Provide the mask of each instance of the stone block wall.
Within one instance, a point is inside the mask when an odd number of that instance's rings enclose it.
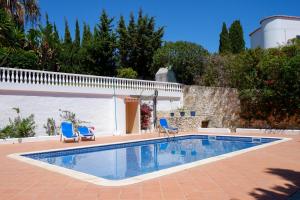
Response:
[[[174,117],[170,117],[170,112],[159,112],[157,117],[166,117],[173,126],[177,126],[182,131],[187,131],[196,130],[201,127],[202,121],[209,121],[208,126],[210,128],[229,128],[237,125],[237,121],[239,120],[240,106],[240,102],[238,96],[238,90],[231,88],[211,87],[195,86],[185,86],[184,89],[183,101],[183,105],[182,110],[174,110]],[[196,111],[196,116],[190,116],[190,111]],[[185,111],[185,116],[181,117],[179,114],[180,111]]]

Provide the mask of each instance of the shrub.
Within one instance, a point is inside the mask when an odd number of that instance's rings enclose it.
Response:
[[[47,121],[46,125],[44,125],[44,127],[46,130],[46,132],[49,136],[54,135],[56,134],[56,130],[55,121],[53,118],[48,118]]]
[[[13,110],[15,110],[18,116],[13,119],[9,119],[9,125],[8,125],[0,131],[1,132],[0,136],[1,138],[14,137],[31,137],[35,135],[35,129],[36,127],[34,119],[34,115],[32,114],[29,116],[25,118],[22,118],[20,114],[20,109],[18,108],[13,108]]]
[[[85,121],[82,121],[77,118],[75,113],[67,110],[60,110],[61,113],[60,116],[62,120],[63,121],[67,121],[72,122],[72,123],[74,126],[74,128],[77,128],[80,124],[85,123],[89,123]]]
[[[203,68],[206,62],[206,58],[209,54],[208,51],[201,46],[197,44],[189,42],[179,41],[174,43],[172,42],[166,43],[164,46],[157,50],[153,57],[153,63],[151,71],[154,76],[159,68],[164,67],[172,66],[172,69],[175,73],[177,79],[180,83],[189,84],[194,84],[194,78],[201,76],[203,72]]]
[[[131,68],[119,68],[121,69],[117,69],[117,77],[122,78],[126,78],[133,79],[137,78],[138,75],[136,71],[135,71]]]
[[[27,51],[20,49],[15,50],[10,48],[0,48],[0,57],[1,63],[0,61],[0,66],[15,68],[28,69],[38,69],[38,56],[32,51]]]
[[[148,128],[149,128],[151,120],[151,115],[152,117],[151,111],[152,113],[152,108],[148,105],[144,103],[144,104],[141,105],[141,128],[144,130]]]

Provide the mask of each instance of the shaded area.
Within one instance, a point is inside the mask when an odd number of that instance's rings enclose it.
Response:
[[[293,200],[295,199],[291,197],[295,197],[297,195],[295,193],[299,190],[300,186],[300,172],[287,169],[273,168],[269,168],[266,172],[280,177],[288,182],[290,182],[283,185],[276,185],[271,188],[271,190],[268,190],[260,188],[254,188],[256,189],[249,194],[258,200]]]

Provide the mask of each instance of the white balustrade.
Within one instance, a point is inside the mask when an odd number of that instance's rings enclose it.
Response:
[[[176,92],[182,92],[182,85],[177,83],[163,82],[129,79],[98,76],[86,75],[53,72],[45,71],[32,70],[11,68],[6,68],[0,67],[0,83],[28,84],[56,86],[82,87],[97,88],[103,88],[131,90],[154,90],[156,89],[161,91]]]

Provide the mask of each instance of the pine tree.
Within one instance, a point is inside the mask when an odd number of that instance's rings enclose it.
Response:
[[[54,38],[56,41],[57,42],[61,41],[60,40],[58,31],[55,23],[54,22],[53,28],[54,34]]]
[[[219,46],[219,53],[227,53],[231,51],[229,35],[228,30],[226,26],[226,24],[224,21],[222,28],[222,32],[220,33]]]
[[[77,48],[81,47],[80,46],[80,29],[78,19],[76,19],[75,34],[74,46]]]
[[[140,78],[147,79],[151,79],[153,75],[151,72],[151,66],[153,62],[153,56],[156,50],[161,46],[163,34],[164,32],[162,27],[155,29],[155,19],[152,17],[149,18],[146,14],[144,17],[142,10],[140,10],[138,16],[137,22],[135,22],[133,14],[130,15],[130,19],[128,27],[128,34],[129,38],[128,41],[128,47],[129,51],[128,56],[128,65],[133,68],[133,70],[137,71]]]
[[[229,32],[229,40],[230,38],[231,49],[232,53],[236,54],[241,52],[245,50],[245,43],[243,35],[243,30],[239,20],[235,20],[230,27]]]
[[[137,33],[135,21],[134,15],[131,11],[130,16],[130,18],[127,30],[128,36],[127,46],[128,52],[127,51],[128,55],[127,66],[125,67],[130,67],[134,68],[135,71],[136,69],[136,61],[137,47],[137,43],[136,39],[137,37]]]
[[[83,31],[82,42],[82,46],[85,47],[91,42],[92,38],[93,37],[91,32],[90,30],[90,26],[88,24],[84,23]]]
[[[72,40],[71,35],[70,33],[68,23],[66,19],[65,22],[65,29],[64,42],[65,44],[70,45],[72,44]]]
[[[123,16],[121,16],[119,22],[117,31],[118,35],[118,40],[119,58],[119,66],[122,67],[130,67],[128,64],[128,35],[126,26],[125,21]]]
[[[92,71],[97,75],[111,76],[115,75],[116,65],[116,36],[112,28],[112,26],[113,18],[109,18],[109,17],[104,10],[103,10],[101,15],[99,24],[95,27],[94,31],[94,35],[93,44],[88,50],[93,61],[92,67]]]

